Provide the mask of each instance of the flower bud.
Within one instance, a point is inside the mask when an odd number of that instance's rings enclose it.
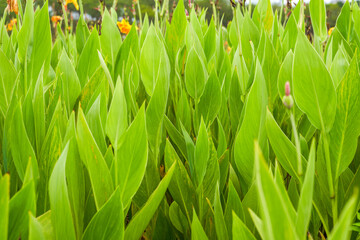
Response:
[[[285,84],[285,94],[286,96],[290,96],[290,84],[288,80]]]
[[[291,109],[293,107],[294,101],[292,96],[290,95],[286,96],[284,96],[282,100],[284,105],[289,109]]]

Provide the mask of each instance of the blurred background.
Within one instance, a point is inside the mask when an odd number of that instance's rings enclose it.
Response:
[[[125,16],[131,24],[137,17],[132,14],[135,8],[137,15],[138,13],[137,4],[134,4],[136,0],[118,0],[116,11],[120,20]],[[100,16],[99,8],[100,4],[99,0],[82,0],[85,14],[85,20],[88,22],[95,22]],[[341,1],[325,0],[326,4],[328,26],[331,27],[335,25],[337,16],[338,16],[344,2]],[[216,3],[218,11],[224,16],[224,25],[232,19],[232,9],[230,0],[214,0]],[[139,3],[142,15],[147,14],[151,20],[154,15],[154,0],[137,0]],[[61,8],[57,0],[49,0],[49,8],[50,16],[61,14]],[[209,0],[195,0],[196,4],[201,7],[208,8],[208,16],[210,17],[212,13],[212,8]],[[79,11],[77,11],[72,4],[69,4],[69,10],[75,23],[79,16]],[[2,16],[7,4],[6,0],[0,0],[0,16]],[[271,0],[274,10],[278,9],[280,12],[281,0]],[[169,12],[171,12],[178,0],[169,0]],[[105,0],[105,4],[109,9],[113,4],[113,0]],[[35,5],[42,6],[44,1],[45,0],[35,0]],[[252,4],[256,4],[257,0],[251,0]],[[24,5],[25,0],[18,0]],[[308,8],[306,10],[306,15],[309,15]],[[187,7],[188,1],[189,0],[184,0]],[[295,6],[297,1],[293,1],[293,6]],[[234,2],[238,2],[240,0],[233,0]],[[161,3],[164,0],[160,0]],[[249,0],[247,0],[248,4]]]

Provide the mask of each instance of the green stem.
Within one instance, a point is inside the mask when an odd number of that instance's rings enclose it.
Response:
[[[295,141],[297,155],[298,169],[298,174],[300,178],[302,177],[303,173],[301,157],[301,148],[299,138],[297,131],[294,115],[291,111],[290,116],[290,118],[293,131],[293,133]]]
[[[212,3],[213,13],[215,25],[215,26],[219,25],[217,23],[216,8],[215,3],[213,0]]]
[[[112,6],[115,10],[117,5],[117,0],[114,0],[113,2],[113,6]]]
[[[139,17],[140,25],[140,30],[142,28],[142,24],[143,24],[142,20],[141,9],[139,1],[141,0],[137,0],[137,4]]]
[[[154,12],[155,16],[155,25],[157,29],[159,27],[158,12],[158,0],[155,0],[155,14]]]
[[[333,222],[336,222],[338,213],[337,212],[337,206],[335,198],[336,197],[335,194],[333,181],[331,165],[330,155],[328,139],[327,134],[325,131],[322,131],[322,135],[323,139],[325,156],[326,162],[327,173],[329,188],[330,196],[332,207],[333,218]]]

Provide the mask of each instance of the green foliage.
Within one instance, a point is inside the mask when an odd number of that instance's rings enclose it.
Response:
[[[345,2],[331,35],[326,27],[326,8],[323,0],[311,0],[309,8],[314,35],[308,32],[310,26],[301,1],[289,15],[273,10],[269,0],[261,0],[255,8],[251,5],[233,8],[234,19],[226,29],[216,11],[208,21],[204,9],[189,6],[180,0],[171,16],[167,11],[170,2],[166,0],[160,4],[156,0],[155,22],[146,17],[141,22],[118,29],[116,11],[112,8],[102,10],[101,28],[88,29],[82,10],[74,34],[67,30],[69,22],[65,10],[61,24],[51,26],[47,1],[34,11],[33,0],[20,6],[17,24],[10,33],[2,24],[0,33],[0,239],[298,239],[359,239],[359,223],[351,224],[359,211],[360,149],[358,141],[360,134],[360,50],[360,9],[356,3]],[[0,22],[5,24],[6,15]]]

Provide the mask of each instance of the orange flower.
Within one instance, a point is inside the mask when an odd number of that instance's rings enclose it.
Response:
[[[62,20],[62,17],[61,16],[57,16],[55,15],[51,17],[51,21],[56,25],[58,22]]]
[[[334,29],[334,27],[330,28],[328,31],[328,35],[330,36],[332,33]]]
[[[78,9],[79,11],[79,6],[77,0],[66,0],[65,5],[66,8],[68,4],[71,3],[73,4],[77,11]]]
[[[121,33],[128,34],[130,31],[131,30],[131,26],[128,21],[127,21],[123,18],[121,22],[117,22],[117,25],[120,30]]]
[[[18,7],[17,0],[7,0],[7,7],[8,11],[13,12],[17,15],[18,13]]]
[[[7,26],[7,31],[12,31],[13,27],[13,26],[17,24],[17,19],[12,19]]]

